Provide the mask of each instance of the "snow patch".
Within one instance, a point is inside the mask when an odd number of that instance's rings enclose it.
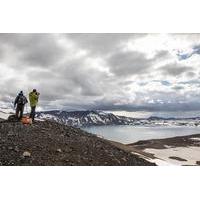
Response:
[[[161,159],[155,158],[157,159],[148,159],[148,161],[154,163],[159,166],[171,166],[174,164],[171,164],[168,162]]]
[[[170,165],[197,165],[196,162],[200,160],[200,156],[199,158],[200,152],[200,147],[192,146],[188,147],[180,147],[164,149],[153,149],[151,148],[143,150],[148,153],[154,154],[154,155],[156,158],[168,163]],[[171,157],[177,157],[183,159],[187,160],[186,161],[182,161],[174,159],[169,158]],[[153,160],[155,160],[154,158]],[[156,161],[158,161],[157,159]]]
[[[4,120],[8,119],[8,118],[10,114],[5,113],[1,112],[0,113],[0,118],[2,119],[6,119]]]
[[[172,148],[172,147],[168,145],[164,145],[165,148]]]
[[[191,140],[200,141],[200,138],[190,138]]]
[[[13,109],[7,108],[0,108],[0,118],[2,119],[6,119],[4,120],[8,119],[8,118],[11,114],[15,114],[14,113]]]

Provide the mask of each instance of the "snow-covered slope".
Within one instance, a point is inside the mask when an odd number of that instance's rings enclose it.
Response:
[[[14,114],[14,113],[13,109],[7,108],[0,108],[0,119],[7,119],[9,115]]]

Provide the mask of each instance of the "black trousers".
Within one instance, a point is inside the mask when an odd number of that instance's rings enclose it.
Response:
[[[36,106],[35,106],[31,107],[30,119],[31,117],[33,122],[34,121],[35,115]]]
[[[19,120],[20,119],[23,117],[24,105],[17,105],[16,112],[16,116]]]

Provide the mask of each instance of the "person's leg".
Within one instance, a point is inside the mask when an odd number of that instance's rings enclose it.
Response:
[[[31,107],[30,118],[32,118],[33,114],[32,115],[33,111],[33,107]]]
[[[19,105],[17,105],[16,112],[16,116],[17,120],[19,118],[19,114],[20,108],[19,110]]]
[[[21,105],[20,108],[20,118],[21,120],[23,116],[24,106],[24,105]]]
[[[34,106],[32,107],[31,108],[30,119],[31,117],[33,122],[34,121],[35,115],[35,108],[37,107]]]
[[[33,122],[35,118],[35,114],[36,106],[33,107],[32,118],[32,120]]]

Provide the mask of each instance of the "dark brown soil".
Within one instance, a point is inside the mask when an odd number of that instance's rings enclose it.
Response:
[[[111,144],[110,142],[83,131],[79,129],[59,124],[55,122],[43,121],[38,121],[31,125],[26,126],[18,122],[8,122],[0,123],[0,165],[12,165],[19,166],[23,165],[40,166],[62,166],[66,165],[85,166],[122,166],[155,165],[137,156],[123,150]]]
[[[192,140],[192,138],[200,138],[200,134],[196,134],[194,135],[182,136],[170,138],[163,139],[159,139],[145,140],[139,141],[135,143],[129,144],[127,145],[131,147],[131,146],[137,149],[144,149],[149,148],[160,149],[164,149],[168,147],[166,146],[175,147],[184,147],[195,146],[200,147],[200,141],[196,140]]]
[[[196,161],[196,164],[199,165],[200,165],[200,161]]]
[[[173,156],[171,156],[168,158],[180,161],[187,161],[187,160],[179,157]]]

